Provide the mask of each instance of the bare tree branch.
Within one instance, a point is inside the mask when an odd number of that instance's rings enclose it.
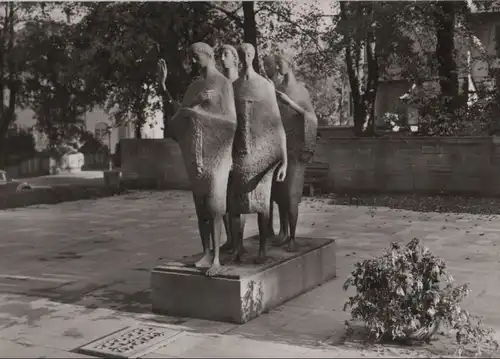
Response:
[[[213,2],[207,2],[206,5],[212,9],[223,13],[229,18],[236,22],[238,26],[242,28],[244,27],[244,23],[242,19],[236,14],[242,7],[242,5],[239,6],[236,10],[232,11],[230,11],[214,4]]]
[[[267,6],[263,6],[257,11],[266,10],[270,14],[277,16],[279,20],[285,22],[294,27],[298,29],[299,32],[309,37],[310,41],[313,45],[318,53],[323,59],[323,60],[327,60],[327,56],[324,52],[324,49],[322,49],[318,41],[321,34],[321,32],[305,29],[298,23],[296,21],[292,21],[290,17],[286,16],[279,12],[274,10]]]

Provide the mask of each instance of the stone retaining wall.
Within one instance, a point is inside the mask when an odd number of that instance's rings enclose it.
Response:
[[[460,138],[343,138],[322,136],[318,143],[314,161],[329,163],[329,178],[327,190],[334,192],[379,192],[432,193],[486,195],[500,195],[500,140],[492,137],[482,138],[476,137]]]
[[[124,139],[120,141],[121,155],[121,164],[122,180],[127,188],[157,188],[180,189],[190,189],[188,177],[184,165],[181,152],[177,143],[170,139]]]
[[[329,163],[329,177],[326,190],[334,192],[381,192],[466,194],[477,195],[500,195],[500,140],[493,137],[433,138],[404,137],[398,138],[340,138],[335,131],[319,129],[321,137],[318,141],[314,161]],[[146,139],[142,140],[128,139],[122,141],[122,175],[125,183],[129,182],[135,188],[147,187],[179,189],[189,189],[189,183],[178,144],[171,139]]]

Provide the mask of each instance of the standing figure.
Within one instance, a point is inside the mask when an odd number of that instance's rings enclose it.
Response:
[[[269,80],[271,80],[275,86],[278,86],[280,81],[279,78],[279,74],[277,70],[276,56],[271,54],[267,55],[263,58],[263,66],[265,73]]]
[[[278,86],[280,82],[279,75],[277,69],[276,56],[273,54],[267,54],[263,59],[263,66],[265,75],[267,79],[271,81],[274,86]],[[275,233],[273,227],[274,209],[273,200],[271,200],[270,209],[270,217],[271,219],[269,223],[270,224],[269,229],[269,234],[271,237],[275,237]]]
[[[280,232],[278,236],[279,246],[288,243],[288,251],[296,251],[296,245],[295,235],[298,216],[298,211],[302,196],[306,166],[312,159],[316,143],[317,125],[318,121],[313,108],[309,93],[305,86],[297,81],[293,72],[291,59],[279,54],[276,58],[278,71],[283,76],[283,80],[277,87],[276,93],[280,104],[281,117],[286,133],[288,166],[285,180],[281,183],[274,182],[272,192],[272,198],[278,205],[280,217]]]
[[[223,74],[233,83],[239,76],[239,58],[237,50],[231,45],[222,45],[220,56]],[[226,231],[227,242],[221,247],[221,250],[226,251],[233,251],[234,249],[232,237],[237,236],[243,238],[245,222],[246,220],[244,215],[241,216],[240,223],[235,223],[237,228],[233,228],[233,230],[240,230],[236,234],[231,234],[231,228],[229,221],[228,215],[225,215],[223,218]],[[231,180],[231,174],[230,172],[229,183]]]
[[[222,46],[220,54],[222,68],[222,72],[230,81],[234,83],[234,82],[239,76],[239,59],[237,50],[231,45],[226,44]]]
[[[190,47],[191,62],[200,69],[200,76],[194,79],[187,89],[180,107],[168,124],[171,132],[180,146],[187,172],[191,183],[198,221],[199,229],[203,250],[203,256],[194,266],[201,268],[208,267],[205,275],[212,276],[220,272],[221,267],[219,256],[219,251],[223,220],[227,210],[227,190],[229,173],[232,165],[232,147],[237,124],[232,83],[216,69],[213,49],[208,44],[197,42]],[[159,65],[159,74],[160,84],[168,101],[172,100],[166,90],[164,83],[166,76],[166,64],[160,60]],[[213,254],[209,248],[213,247]]]
[[[286,174],[287,164],[285,131],[282,124],[274,87],[268,80],[256,73],[252,66],[255,50],[251,44],[245,43],[239,47],[239,54],[242,65],[242,70],[239,77],[234,83],[234,92],[238,124],[234,140],[233,155],[233,167],[229,191],[230,200],[228,204],[231,217],[231,225],[238,222],[241,214],[248,213],[258,213],[259,241],[259,255],[256,262],[261,263],[266,259],[266,242],[269,235],[269,213],[271,201],[271,188],[274,177],[279,181],[283,181]],[[243,253],[243,238],[239,236],[233,238],[236,254],[235,259],[240,260]]]

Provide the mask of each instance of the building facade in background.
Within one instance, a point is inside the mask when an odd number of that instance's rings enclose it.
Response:
[[[130,123],[115,127],[111,118],[102,108],[96,108],[85,115],[85,128],[94,135],[96,139],[106,146],[110,146],[111,153],[114,153],[117,143],[122,139],[135,137],[134,125]],[[161,111],[157,111],[154,115],[149,118],[141,134],[143,138],[163,138],[163,115]],[[17,116],[16,123],[19,127],[30,128],[36,124],[35,115],[33,111],[29,109],[17,110]],[[47,147],[47,142],[43,135],[35,130],[34,133],[37,151],[41,151]],[[108,128],[112,129],[108,138]]]

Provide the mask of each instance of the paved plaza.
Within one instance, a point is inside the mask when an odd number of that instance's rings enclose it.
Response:
[[[447,261],[450,271],[458,283],[469,282],[472,292],[465,305],[475,314],[483,316],[488,326],[500,329],[500,312],[497,308],[500,298],[500,216],[414,212],[377,207],[334,206],[321,199],[305,199],[301,206],[298,231],[299,236],[336,238],[338,247],[337,262],[338,278],[294,299],[246,324],[239,325],[184,318],[165,317],[151,314],[149,295],[150,270],[157,265],[201,250],[191,193],[179,191],[136,192],[114,197],[0,211],[0,355],[4,357],[83,357],[87,355],[74,353],[75,349],[124,328],[145,325],[162,328],[162,341],[133,355],[143,357],[197,357],[204,356],[235,357],[336,357],[430,355],[426,352],[388,346],[362,347],[353,343],[344,343],[344,322],[349,316],[341,309],[349,293],[342,291],[342,285],[356,261],[378,255],[391,241],[405,241],[418,236],[433,252]],[[246,236],[257,233],[256,217],[248,221]]]

